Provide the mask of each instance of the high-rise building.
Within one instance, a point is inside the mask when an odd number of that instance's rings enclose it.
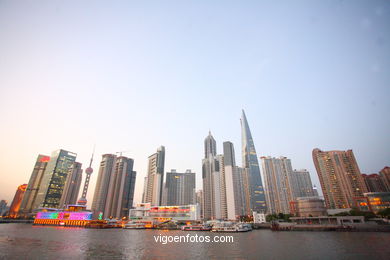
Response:
[[[113,154],[104,154],[100,163],[99,171],[94,193],[92,205],[91,209],[92,209],[95,218],[104,213],[108,192],[111,176],[114,170],[116,160],[116,156]]]
[[[203,217],[205,220],[214,219],[221,219],[221,204],[220,195],[221,191],[220,182],[220,161],[221,157],[218,158],[216,155],[216,142],[210,131],[209,134],[205,139],[205,157],[202,161],[202,169],[203,191]]]
[[[133,171],[134,160],[123,156],[116,158],[116,159],[113,171],[110,178],[106,202],[103,216],[106,217],[122,218],[123,217],[128,216],[129,212],[133,205],[134,196],[134,192],[136,177],[136,173],[137,172]]]
[[[228,219],[227,205],[226,186],[225,164],[224,155],[217,155],[216,157],[219,164],[219,171],[215,171],[213,174],[214,178],[214,190],[215,196],[214,207],[216,211],[215,219]]]
[[[7,201],[3,200],[1,200],[0,203],[0,217],[1,217],[6,213],[7,209]]]
[[[389,192],[390,192],[390,167],[387,166],[383,168],[379,173],[379,174],[381,177],[382,181],[384,184],[386,188],[386,191]]]
[[[270,157],[261,157],[262,167],[264,179],[266,195],[267,205],[268,210],[267,213],[272,214],[279,213],[290,214],[290,202],[294,200],[289,177],[292,171],[291,160],[285,157],[276,158]]]
[[[366,175],[368,174],[362,174],[363,177],[367,188],[368,192],[387,192],[387,189],[380,175],[378,174],[372,174]]]
[[[21,215],[26,217],[32,212],[36,197],[41,184],[42,178],[45,171],[48,163],[50,159],[50,157],[45,155],[38,155],[38,157],[35,163],[35,165],[29,180],[28,185],[21,204],[20,209],[19,211]]]
[[[248,169],[248,173],[250,180],[249,182],[250,186],[250,207],[252,211],[261,212],[266,212],[266,201],[260,171],[259,165],[255,148],[253,140],[248,123],[244,110],[243,109],[241,119],[242,141],[242,167]]]
[[[310,173],[305,169],[301,169],[303,170],[294,170],[291,172],[289,177],[290,181],[291,189],[293,194],[293,198],[294,200],[299,197],[311,197],[315,196],[313,189],[312,182],[310,177]]]
[[[143,202],[146,203],[151,203],[152,206],[161,206],[162,202],[163,183],[164,175],[165,153],[165,146],[160,146],[156,153],[152,154],[148,159],[148,170],[146,182],[146,186],[145,186]]]
[[[166,181],[165,185],[166,195],[166,205],[170,206],[177,205],[191,205],[195,204],[196,200],[195,195],[195,173],[188,170],[184,173],[179,173],[174,169],[170,170],[172,171],[166,173]]]
[[[238,216],[242,216],[242,183],[241,185],[238,169],[235,162],[235,156],[234,147],[233,143],[229,142],[223,142],[224,160],[224,169],[225,185],[226,207],[226,211],[227,219],[232,220],[236,220]]]
[[[120,218],[128,216],[129,210],[133,204],[135,183],[136,179],[136,173],[133,169],[134,161],[133,159],[122,156],[117,157],[112,154],[104,154],[101,161],[92,205],[92,209],[95,217],[102,216],[100,217],[107,218],[111,217],[116,218]]]
[[[196,205],[197,203],[199,210],[200,208],[200,219],[203,219],[203,190],[198,190],[196,193]]]
[[[70,168],[76,160],[76,154],[71,152],[60,149],[60,150],[53,152],[47,165],[44,173],[42,177],[41,184],[38,191],[33,207],[35,209],[39,207],[52,208],[58,208],[60,205],[60,201]]]
[[[209,135],[205,138],[204,144],[205,152],[205,157],[203,158],[207,158],[211,155],[212,156],[216,156],[217,149],[216,142],[212,135],[211,136],[211,131],[209,131]]]
[[[326,205],[328,209],[335,209],[350,208],[354,206],[354,202],[353,199],[359,197],[363,197],[363,193],[367,193],[367,189],[352,150],[342,151],[322,151],[317,148],[313,150],[313,159],[319,178]]]
[[[82,174],[83,170],[81,169],[82,165],[82,164],[78,162],[74,162],[69,169],[68,172],[67,180],[66,180],[59,205],[60,208],[64,208],[68,205],[72,205],[76,204],[81,184],[82,178]]]
[[[12,218],[17,218],[19,215],[19,211],[21,203],[22,203],[23,197],[25,193],[27,188],[27,184],[23,184],[19,186],[18,187],[14,197],[10,207],[9,213],[9,217]]]
[[[313,192],[315,197],[319,197],[318,189],[316,185],[314,185],[313,188]]]

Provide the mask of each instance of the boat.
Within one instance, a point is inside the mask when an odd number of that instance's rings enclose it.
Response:
[[[211,226],[206,224],[207,225],[190,225],[182,226],[181,229],[183,231],[209,231],[213,228]]]
[[[218,222],[220,223],[215,223],[211,231],[214,232],[244,232],[251,231],[252,229],[251,225],[246,223],[242,223],[224,222]]]
[[[237,222],[236,227],[237,232],[243,232],[252,231],[252,227],[251,224],[245,223],[238,223]]]
[[[129,222],[125,224],[121,227],[124,229],[145,229],[146,227],[145,228],[145,223],[137,222]]]

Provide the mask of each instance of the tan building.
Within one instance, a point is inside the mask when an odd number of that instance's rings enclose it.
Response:
[[[324,204],[324,200],[321,199],[317,197],[300,197],[295,200],[292,204],[291,211],[291,213],[299,217],[311,217],[326,216],[327,212]]]
[[[354,205],[353,197],[362,197],[367,190],[364,180],[357,163],[352,150],[342,151],[322,151],[319,149],[314,149],[312,154],[314,163],[318,174],[327,208],[331,209],[350,208]]]
[[[19,186],[18,187],[13,200],[10,207],[9,216],[11,218],[17,218],[19,215],[19,210],[25,193],[27,188],[27,184],[23,184]]]
[[[143,197],[143,203],[151,203],[152,206],[160,206],[162,203],[162,197],[163,183],[164,175],[165,153],[165,148],[166,147],[162,146],[158,148],[157,152],[148,157],[148,169],[147,178],[145,178],[144,190]]]
[[[276,158],[272,157],[260,157],[262,167],[262,171],[264,178],[264,188],[266,197],[267,207],[267,214],[276,214],[280,213],[289,214],[290,212],[290,202],[294,200],[293,194],[290,183],[290,176],[292,171],[291,160],[285,157]]]
[[[28,184],[25,195],[24,195],[20,208],[20,214],[27,217],[34,209],[33,206],[35,203],[36,196],[41,184],[42,178],[43,175],[46,169],[46,167],[51,157],[44,155],[39,154],[37,159]]]
[[[387,192],[390,192],[390,167],[387,166],[383,168],[379,173],[379,175],[380,175],[383,182],[386,187]]]

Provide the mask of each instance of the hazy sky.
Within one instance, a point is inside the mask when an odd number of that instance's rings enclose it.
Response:
[[[237,162],[241,164],[241,144],[240,121],[241,109],[245,109],[258,154],[291,157],[293,168],[307,168],[315,183],[319,184],[310,153],[317,147],[324,150],[353,149],[362,173],[373,173],[390,164],[390,1],[186,1],[20,1],[0,0],[0,199],[12,200],[17,186],[28,182],[38,153],[50,155],[53,150],[61,148],[77,153],[78,160],[86,166],[95,143],[96,151],[88,198],[91,205],[100,160],[103,153],[127,152],[122,154],[135,159],[135,169],[138,173],[135,194],[136,201],[140,201],[147,167],[147,159],[161,144],[166,147],[166,171],[173,169],[180,171],[191,169],[197,173],[197,187],[201,188],[201,160],[203,156],[203,142],[210,128],[217,142],[218,153],[222,153],[222,142],[228,140],[234,142]]]

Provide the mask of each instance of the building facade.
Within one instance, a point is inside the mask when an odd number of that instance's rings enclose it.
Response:
[[[33,208],[36,209],[40,207],[51,208],[59,208],[62,195],[63,191],[69,172],[69,168],[72,166],[76,159],[77,154],[70,152],[61,149],[53,152],[47,165],[40,184],[36,198],[34,202]]]
[[[389,192],[390,192],[390,167],[387,166],[383,168],[379,173],[379,174],[381,177],[382,181],[384,184],[386,188],[386,191]]]
[[[59,206],[59,208],[66,208],[67,205],[72,205],[76,204],[82,180],[82,164],[78,162],[74,162],[70,168],[69,167],[68,173],[67,180],[66,180],[62,195]]]
[[[91,209],[92,209],[95,219],[99,214],[103,215],[105,208],[108,192],[111,176],[113,172],[116,160],[116,156],[113,154],[103,154],[98,173],[98,177],[95,188],[94,193],[92,205]]]
[[[3,200],[1,200],[0,203],[0,217],[4,216],[7,210],[7,201]]]
[[[311,197],[316,196],[314,193],[312,182],[310,177],[310,173],[305,169],[301,169],[303,170],[295,170],[291,171],[289,177],[289,181],[293,195],[294,200],[295,199],[299,197]]]
[[[25,193],[27,188],[27,184],[23,184],[19,186],[18,186],[17,190],[15,194],[12,202],[10,206],[9,213],[9,217],[11,218],[15,218],[19,217],[19,210]]]
[[[372,174],[366,175],[368,174],[362,174],[364,180],[367,188],[368,193],[369,192],[387,192],[387,189],[385,184],[383,181],[382,177],[378,174]]]
[[[202,169],[203,191],[203,216],[205,220],[216,219],[221,219],[221,191],[220,164],[221,156],[217,156],[216,153],[217,149],[215,140],[209,131],[209,135],[205,138],[204,142],[205,152],[205,157],[202,161]]]
[[[190,205],[196,203],[195,192],[195,173],[190,170],[185,170],[187,171],[183,173],[179,173],[173,169],[171,171],[166,173],[165,193],[166,200],[166,205],[170,206],[173,205]]]
[[[143,203],[151,203],[152,206],[158,206],[162,204],[163,184],[164,176],[165,154],[165,146],[160,146],[157,151],[157,152],[152,155],[148,159],[148,169],[147,178],[145,179],[146,183],[145,188],[143,195]]]
[[[313,149],[313,160],[317,171],[327,208],[334,209],[351,208],[354,204],[354,197],[362,197],[367,190],[364,180],[357,163],[352,150],[342,151],[322,151],[319,149]]]
[[[196,203],[198,206],[200,214],[200,219],[203,219],[204,218],[203,213],[203,190],[198,190],[196,193]]]
[[[122,156],[117,157],[112,154],[105,154],[102,158],[98,175],[98,180],[96,185],[94,197],[92,205],[92,210],[95,217],[100,216],[104,218],[118,218],[127,217],[133,205],[135,184],[136,178],[136,173],[133,169],[134,161],[133,159]]]
[[[250,179],[249,183],[250,187],[250,207],[252,211],[261,212],[266,212],[266,202],[262,180],[260,173],[260,170],[256,152],[252,136],[250,131],[248,122],[244,111],[242,111],[241,123],[242,137],[242,167],[248,169],[248,174]]]
[[[261,157],[262,167],[263,172],[266,195],[267,207],[268,208],[267,213],[270,214],[276,214],[280,213],[289,214],[290,212],[290,202],[294,199],[289,178],[292,172],[291,160],[285,157],[276,158],[270,157]]]
[[[50,159],[50,157],[45,155],[38,155],[38,157],[35,163],[34,168],[30,177],[26,191],[21,204],[20,209],[19,211],[22,216],[27,217],[34,210],[33,205],[35,204],[35,200],[39,189],[41,184],[42,178],[45,171],[48,163]]]

